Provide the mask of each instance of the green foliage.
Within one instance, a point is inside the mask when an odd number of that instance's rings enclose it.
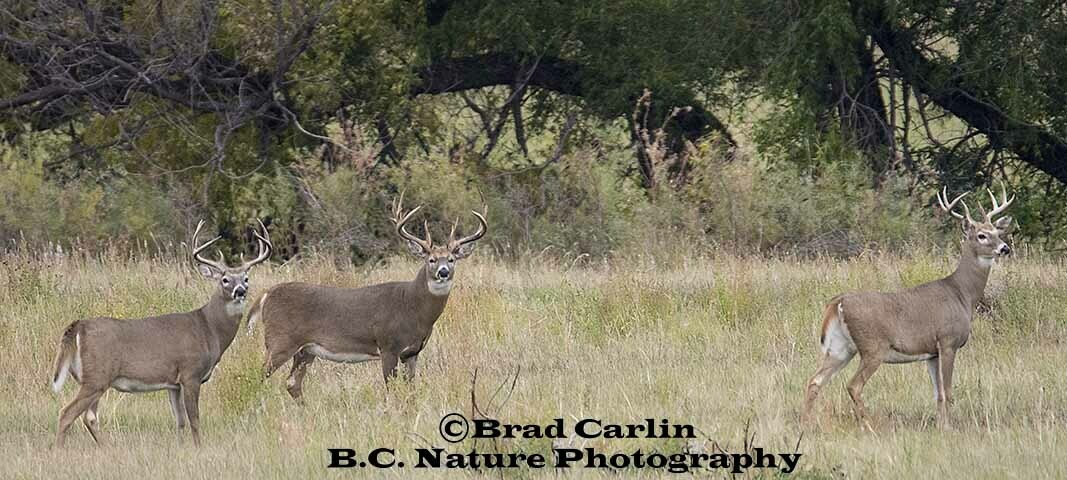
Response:
[[[340,251],[347,248],[357,261],[389,255],[397,244],[387,217],[391,192],[405,191],[405,203],[409,208],[422,203],[433,237],[441,240],[454,220],[459,219],[460,230],[473,228],[469,210],[488,206],[491,233],[486,242],[499,254],[515,258],[535,251],[575,261],[579,258],[644,255],[675,262],[722,245],[737,251],[790,251],[851,256],[867,250],[899,250],[912,245],[943,244],[942,228],[923,197],[912,197],[907,178],[888,178],[876,189],[860,162],[834,161],[857,153],[840,144],[836,149],[824,144],[811,163],[825,166],[818,176],[796,164],[765,168],[755,163],[723,162],[711,148],[693,154],[693,182],[680,191],[665,185],[652,196],[620,172],[629,160],[625,149],[599,157],[595,151],[580,150],[543,169],[522,170],[510,174],[484,175],[479,163],[456,164],[439,157],[410,158],[403,167],[382,167],[370,174],[345,165],[332,171],[311,167],[302,168],[301,180],[307,188],[306,236],[318,247]]]
[[[76,178],[63,184],[45,177],[42,166],[43,159],[52,155],[41,144],[0,149],[0,228],[0,235],[6,242],[23,241],[38,245],[51,244],[65,246],[75,245],[93,247],[109,242],[150,242],[155,244],[155,239],[173,234],[177,229],[178,223],[176,209],[157,188],[150,184],[123,178],[114,178],[98,182],[85,178]]]
[[[631,159],[629,150],[578,150],[545,167],[494,174],[476,160],[457,163],[440,156],[411,157],[400,166],[368,166],[360,161],[329,167],[310,155],[290,169],[274,166],[235,182],[223,181],[214,192],[218,200],[207,213],[232,240],[240,239],[257,218],[266,219],[278,246],[344,253],[359,264],[394,254],[399,244],[389,219],[392,200],[403,190],[407,208],[425,204],[422,215],[437,242],[443,242],[456,219],[461,233],[476,226],[469,210],[487,207],[491,230],[481,249],[516,258],[532,253],[545,253],[574,262],[616,256],[648,255],[672,263],[714,248],[729,247],[732,251],[822,253],[851,256],[867,250],[900,250],[911,245],[944,244],[943,228],[927,205],[928,197],[914,197],[908,177],[890,177],[876,189],[854,150],[840,143],[823,143],[806,162],[765,166],[755,162],[726,162],[714,148],[699,147],[690,155],[691,182],[680,190],[665,184],[648,193],[623,172]],[[52,240],[96,242],[111,240],[157,243],[159,238],[186,238],[182,226],[191,223],[182,212],[185,199],[179,185],[152,185],[121,176],[94,183],[79,177],[62,186],[42,176],[40,162],[16,161],[9,149],[2,164],[9,172],[0,182],[5,201],[0,213],[0,230],[6,238],[40,244]],[[231,243],[229,253],[242,252],[240,243]]]
[[[293,178],[282,169],[277,169],[272,173],[256,173],[232,186],[230,201],[222,204],[214,213],[215,218],[224,220],[238,230],[235,234],[244,234],[243,229],[255,226],[257,220],[270,219],[270,232],[275,238],[284,239],[294,233],[296,226],[292,224],[292,213],[298,208],[299,202],[297,191],[293,187]]]
[[[877,189],[871,182],[871,174],[856,157],[858,153],[843,144],[824,143],[805,162],[776,164],[765,167],[745,163],[699,162],[694,174],[693,186],[685,192],[690,202],[699,204],[704,231],[719,243],[740,250],[775,251],[797,251],[803,253],[829,253],[837,255],[855,255],[867,249],[899,250],[911,244],[940,243],[939,226],[932,220],[935,210],[926,208],[925,197],[915,198],[907,177],[890,177]],[[804,165],[822,165],[819,170]]]
[[[304,197],[302,217],[307,221],[304,236],[305,245],[326,251],[345,252],[355,261],[361,262],[380,257],[393,242],[389,220],[388,199],[384,190],[384,182],[380,175],[371,176],[363,174],[358,169],[343,167],[331,171],[313,160],[298,164]],[[413,200],[408,200],[409,205],[414,205]]]
[[[959,8],[942,2],[817,1],[794,5],[770,1],[445,2],[440,22],[428,18],[426,1],[341,2],[319,19],[308,18],[321,0],[279,3],[258,0],[215,4],[215,27],[202,39],[195,1],[156,6],[142,1],[124,3],[118,26],[133,45],[174,64],[194,60],[204,47],[247,70],[249,95],[269,93],[276,102],[246,117],[222,95],[207,109],[133,90],[113,110],[74,114],[59,127],[5,120],[0,182],[0,239],[68,243],[120,240],[143,243],[167,236],[182,238],[199,217],[213,220],[235,254],[244,231],[257,218],[265,218],[288,255],[305,248],[342,252],[361,263],[395,252],[397,244],[387,217],[391,198],[406,190],[409,205],[422,203],[435,236],[442,237],[457,217],[463,230],[471,228],[469,209],[488,205],[493,232],[486,242],[498,254],[514,257],[545,250],[572,260],[641,253],[678,261],[703,249],[727,247],[737,251],[855,254],[868,249],[900,249],[911,243],[943,244],[940,226],[927,206],[934,186],[973,190],[1003,176],[1018,194],[1019,237],[1057,249],[1067,229],[1063,189],[990,152],[988,141],[950,142],[961,124],[931,122],[930,146],[917,141],[919,91],[896,101],[896,140],[913,145],[914,164],[884,173],[874,160],[889,151],[857,152],[841,110],[865,71],[860,52],[875,51],[876,79],[863,87],[887,92],[887,72],[902,68],[879,57],[863,19],[870,12],[883,13],[933,49],[923,52],[946,75],[931,82],[963,80],[1018,120],[1038,124],[1063,138],[1063,30],[1058,2],[975,2]],[[736,162],[718,154],[722,138],[699,141],[684,188],[660,184],[648,192],[636,185],[627,120],[636,96],[647,87],[656,92],[652,125],[674,106],[690,105],[725,118],[738,142]],[[520,152],[517,120],[501,114],[498,147],[482,159],[490,124],[514,91],[505,81],[462,92],[476,101],[473,109],[459,94],[412,95],[422,76],[455,73],[422,70],[443,61],[493,53],[573,82],[561,92],[534,86],[522,95],[526,152]],[[22,66],[0,62],[0,97],[16,93],[27,80]],[[294,47],[301,52],[268,92],[255,91],[285,54]],[[462,78],[500,73],[490,64],[457,65]],[[378,135],[387,136],[402,159],[384,158]],[[567,122],[576,127],[556,156],[559,129]],[[311,26],[306,42],[287,46],[284,40]],[[151,44],[166,18],[167,46]],[[359,130],[363,144],[352,145],[348,130]],[[901,124],[903,110],[911,111],[910,133]],[[340,145],[325,146],[318,135],[327,135]],[[229,139],[216,151],[216,133]],[[927,104],[929,118],[944,113]],[[27,128],[43,128],[47,133],[23,134]],[[32,36],[27,23],[15,33]]]
[[[176,233],[181,231],[181,220],[176,206],[166,197],[164,192],[152,184],[139,182],[126,178],[113,181],[105,195],[106,206],[103,211],[104,217],[97,228],[104,228],[111,239],[139,241],[151,239],[153,243],[164,240],[171,241]]]

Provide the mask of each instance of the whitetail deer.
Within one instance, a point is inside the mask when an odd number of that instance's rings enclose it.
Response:
[[[862,292],[841,294],[833,298],[826,307],[821,329],[821,360],[818,369],[807,385],[802,416],[804,424],[810,420],[811,409],[820,389],[859,352],[862,364],[847,386],[857,417],[868,429],[867,414],[861,395],[864,386],[881,364],[926,361],[938,407],[938,424],[944,426],[948,419],[948,405],[952,399],[952,377],[956,353],[968,340],[975,308],[982,295],[994,260],[1010,253],[1010,248],[1001,238],[1011,225],[1011,217],[993,218],[1007,209],[1015,197],[1009,199],[1002,184],[1000,201],[987,189],[994,206],[980,222],[973,221],[966,203],[960,202],[965,193],[948,202],[947,188],[938,193],[938,201],[942,209],[963,221],[963,237],[958,268],[947,277],[895,293]],[[954,210],[958,202],[964,207],[964,216]]]
[[[258,245],[258,256],[253,260],[233,269],[224,264],[220,251],[218,262],[207,259],[200,255],[221,236],[196,247],[197,239],[204,224],[201,220],[194,231],[192,257],[198,263],[200,274],[217,282],[217,289],[207,304],[194,311],[129,320],[101,317],[75,321],[65,329],[55,361],[51,387],[58,393],[69,375],[81,385],[76,397],[60,412],[55,445],[62,446],[67,429],[79,415],[95,442],[100,443],[97,410],[101,396],[110,388],[130,394],[168,389],[171,406],[179,431],[183,429],[187,419],[195,444],[199,445],[199,396],[201,384],[207,382],[220,359],[234,338],[239,326],[249,286],[248,272],[251,267],[268,259],[273,248],[265,226],[260,222],[263,232],[253,231]]]
[[[356,363],[380,359],[385,380],[391,380],[401,360],[405,365],[408,378],[414,375],[417,359],[446,304],[456,273],[456,262],[472,253],[474,243],[485,235],[488,226],[484,214],[472,211],[479,223],[478,229],[471,235],[455,239],[457,223],[453,224],[448,243],[443,246],[435,246],[424,221],[426,239],[421,239],[408,232],[405,226],[422,205],[403,213],[402,196],[394,203],[392,220],[398,235],[407,242],[412,254],[425,259],[414,280],[407,282],[392,282],[357,288],[342,288],[295,282],[275,285],[254,301],[249,311],[249,336],[258,318],[263,318],[266,356],[263,368],[267,377],[292,358],[293,362],[287,383],[287,392],[301,404],[302,387],[308,366],[317,358],[342,363]]]

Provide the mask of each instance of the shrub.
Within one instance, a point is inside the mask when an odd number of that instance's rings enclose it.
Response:
[[[77,177],[62,182],[45,176],[42,160],[51,154],[40,143],[31,147],[20,146],[0,148],[0,236],[9,248],[18,243],[29,247],[72,248],[100,249],[105,243],[156,243],[156,239],[176,234],[179,230],[179,213],[164,192],[151,183],[116,176],[100,179]]]
[[[424,204],[423,214],[436,240],[443,243],[454,220],[460,233],[475,227],[469,211],[487,206],[491,232],[480,248],[508,258],[555,258],[569,264],[615,256],[650,256],[657,261],[674,262],[720,249],[743,253],[825,254],[851,257],[869,250],[894,250],[931,243],[944,244],[944,233],[954,231],[954,222],[941,223],[932,213],[928,196],[912,196],[913,181],[905,176],[887,178],[876,188],[857,153],[840,143],[824,142],[809,162],[764,163],[758,160],[727,159],[711,139],[686,151],[687,174],[685,182],[658,182],[650,192],[632,175],[633,151],[623,146],[578,148],[546,166],[504,170],[480,159],[453,158],[442,154],[409,155],[398,165],[375,164],[376,150],[365,145],[348,160],[325,162],[320,151],[237,180],[215,177],[210,208],[198,205],[194,187],[179,179],[157,184],[116,171],[106,177],[57,180],[46,177],[41,159],[50,156],[46,143],[0,149],[0,238],[45,246],[51,243],[97,248],[107,241],[157,245],[157,238],[185,239],[198,216],[212,217],[234,247],[244,240],[244,228],[258,218],[267,219],[281,258],[298,250],[339,254],[361,264],[401,252],[389,218],[392,199],[404,191],[406,207]]]

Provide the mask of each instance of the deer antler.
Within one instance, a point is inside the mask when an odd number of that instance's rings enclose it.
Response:
[[[998,204],[997,198],[991,190],[987,188],[987,192],[989,195],[992,202],[993,209],[985,215],[985,221],[988,223],[992,223],[994,216],[999,214],[1006,210],[1015,199],[1014,193],[1010,199],[1007,197],[1006,188],[1002,180],[1000,183],[1001,189],[1001,200]]]
[[[477,231],[471,235],[458,239],[454,238],[456,228],[458,224],[458,217],[452,227],[449,237],[448,250],[453,251],[463,245],[469,243],[476,241],[483,237],[487,231],[487,221],[485,217],[489,207],[485,205],[482,213],[472,210],[471,213],[479,220],[479,227]]]
[[[269,232],[261,220],[257,218],[257,221],[262,231],[262,235],[259,231],[253,229],[253,235],[257,238],[258,253],[257,257],[251,261],[244,264],[240,267],[240,270],[248,270],[253,266],[267,260],[271,255],[273,251],[273,245],[269,238]]]
[[[194,248],[192,252],[192,257],[198,262],[215,269],[220,272],[224,272],[228,269],[222,261],[220,252],[220,260],[218,261],[209,260],[201,256],[201,252],[209,247],[221,238],[221,236],[217,236],[214,238],[201,245],[197,246],[197,238],[205,223],[205,220],[200,220],[194,232],[192,240],[192,244]]]
[[[970,215],[969,209],[965,203],[960,200],[970,192],[963,193],[956,197],[950,202],[947,199],[947,187],[943,187],[942,191],[938,193],[937,198],[942,209],[959,219],[965,219],[970,223],[975,223]],[[957,203],[961,204],[965,212],[965,216],[960,214],[953,209]]]
[[[393,202],[393,213],[391,219],[394,222],[397,234],[403,238],[420,246],[424,252],[429,253],[432,248],[432,240],[429,230],[424,222],[424,227],[426,238],[421,240],[406,230],[405,225],[422,207],[422,204],[404,214],[402,205],[404,193],[402,191],[397,200]]]

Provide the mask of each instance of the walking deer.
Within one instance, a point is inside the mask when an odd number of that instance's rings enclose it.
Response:
[[[193,236],[192,258],[197,262],[202,275],[216,282],[217,288],[207,304],[192,312],[175,313],[132,320],[122,320],[106,317],[79,320],[67,326],[60,343],[52,379],[53,390],[58,393],[69,375],[81,385],[76,397],[60,412],[55,445],[62,446],[67,429],[79,415],[94,440],[100,444],[98,407],[101,396],[110,388],[133,394],[167,389],[178,430],[184,429],[187,417],[195,445],[199,445],[199,395],[202,384],[208,381],[215,367],[233,340],[240,323],[249,286],[248,272],[251,267],[268,259],[273,248],[266,227],[260,222],[262,233],[253,230],[259,252],[255,259],[238,267],[227,267],[220,251],[218,262],[204,258],[201,253],[222,237],[217,237],[197,247],[197,239],[205,222],[199,221]]]
[[[983,293],[994,259],[1010,253],[1011,249],[1002,238],[1012,224],[1011,216],[993,219],[1008,208],[1015,197],[1009,198],[1002,184],[1000,202],[989,189],[993,207],[980,222],[973,221],[962,194],[949,202],[945,188],[937,196],[941,208],[962,221],[963,235],[960,260],[955,271],[947,277],[895,293],[861,292],[843,294],[833,298],[825,308],[820,340],[822,353],[819,367],[807,385],[802,417],[805,423],[810,419],[811,409],[820,389],[859,352],[861,359],[860,367],[847,386],[858,419],[870,429],[861,395],[865,384],[883,363],[926,362],[938,408],[938,424],[944,426],[948,419],[948,405],[952,400],[952,379],[956,353],[968,340],[975,308]],[[963,207],[964,215],[955,210],[957,203]]]
[[[472,211],[479,223],[478,229],[468,237],[454,238],[458,221],[452,226],[448,241],[444,246],[435,245],[424,221],[425,238],[421,239],[408,232],[405,226],[422,206],[403,213],[403,194],[394,202],[392,219],[397,234],[406,241],[412,254],[425,260],[413,281],[392,282],[357,288],[342,288],[295,282],[275,285],[255,301],[249,311],[249,336],[258,318],[263,318],[266,355],[264,369],[267,377],[292,358],[292,366],[287,382],[287,391],[298,403],[302,403],[302,387],[308,366],[317,358],[340,363],[357,363],[380,359],[385,380],[389,381],[394,375],[399,362],[404,362],[408,379],[414,375],[417,360],[447,302],[456,273],[456,263],[471,254],[476,241],[484,236],[488,227],[484,214]]]

